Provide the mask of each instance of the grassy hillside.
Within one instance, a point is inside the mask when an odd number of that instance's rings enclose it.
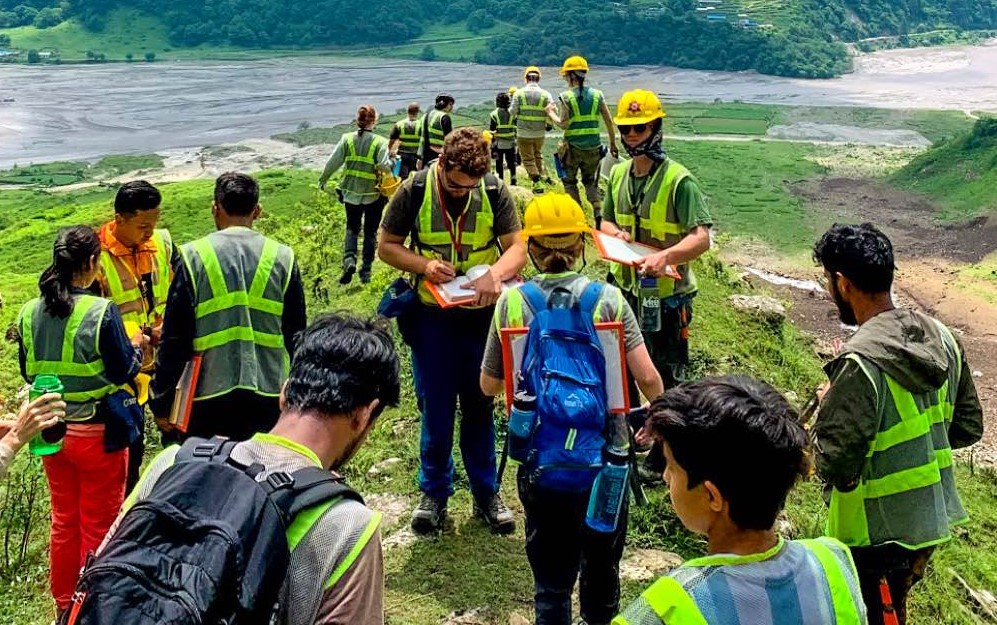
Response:
[[[899,185],[930,196],[946,209],[943,216],[957,218],[997,210],[997,117],[978,119],[971,131],[935,147],[918,156],[893,176],[892,180]]]

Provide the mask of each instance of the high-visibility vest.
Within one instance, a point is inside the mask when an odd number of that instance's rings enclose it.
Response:
[[[379,194],[376,188],[377,181],[376,158],[377,151],[382,148],[387,150],[387,141],[382,137],[369,132],[347,134],[345,141],[344,173],[341,188],[345,192],[350,192],[375,199]]]
[[[442,150],[446,136],[442,124],[442,119],[450,114],[446,112],[434,109],[426,113],[425,122],[428,130],[429,142],[430,147],[434,148],[438,151]]]
[[[398,147],[400,153],[417,154],[422,132],[422,119],[411,120],[404,119],[398,121],[395,125],[399,132]]]
[[[516,137],[516,126],[508,109],[495,108],[490,115],[490,119],[495,123],[496,129],[494,132],[494,138],[503,140],[514,141]]]
[[[605,321],[620,321],[626,304],[621,291],[607,286],[602,289],[599,301],[593,312],[593,322],[598,323]],[[504,320],[497,315],[495,319],[496,328],[500,333],[503,328],[520,328],[528,326],[524,314],[524,298],[519,287],[507,291],[505,302]],[[582,279],[581,275],[574,272],[566,272],[562,274],[540,274],[533,279],[540,285],[544,279],[564,277],[573,274]],[[535,315],[537,311],[530,310],[531,316]],[[608,314],[612,310],[616,314]]]
[[[194,351],[203,357],[195,401],[219,396],[236,389],[247,389],[264,396],[278,396],[289,371],[289,359],[282,330],[284,298],[291,276],[295,256],[290,248],[244,227],[230,227],[184,245],[181,249],[184,262],[192,279],[195,308],[195,326]]]
[[[517,128],[521,130],[534,131],[545,131],[548,118],[546,108],[550,101],[546,92],[538,89],[528,89],[524,88],[517,91],[515,96],[518,101],[518,111],[516,119]]]
[[[468,194],[462,215],[448,221],[449,214],[445,218],[437,187],[437,164],[433,163],[427,170],[424,193],[412,237],[418,252],[426,258],[443,260],[451,263],[460,275],[476,265],[490,265],[497,261],[500,255],[494,228],[494,215],[483,178],[479,186]],[[419,298],[425,303],[435,305],[436,301],[425,286],[424,279],[419,278]],[[461,245],[458,250],[454,242],[459,240]]]
[[[569,124],[563,134],[569,144],[578,148],[589,149],[597,147],[601,144],[599,125],[600,115],[600,104],[603,99],[603,94],[599,90],[583,87],[580,92],[587,103],[587,107],[583,110],[579,101],[579,92],[574,89],[563,92],[561,98],[569,108]]]
[[[671,159],[667,159],[645,183],[644,192],[639,198],[639,206],[635,208],[631,200],[632,161],[628,160],[614,166],[610,174],[609,192],[612,194],[616,225],[630,234],[632,240],[650,245],[660,249],[666,249],[676,244],[687,234],[687,230],[679,219],[675,199],[679,183],[692,175],[685,167]],[[659,293],[663,298],[678,294],[687,294],[696,291],[696,281],[690,264],[683,264],[675,267],[682,277],[679,281],[667,276],[658,278]],[[639,287],[635,268],[612,262],[610,271],[622,289],[636,293]]]
[[[158,229],[153,232],[152,241],[157,247],[151,276],[154,307],[150,309],[148,300],[143,295],[140,288],[141,276],[135,275],[131,266],[105,248],[100,255],[101,269],[108,288],[107,298],[114,302],[118,307],[124,322],[133,322],[140,327],[153,326],[157,324],[165,312],[169,289],[173,277],[171,264],[173,244],[169,230]]]
[[[613,625],[706,625],[716,623],[739,623],[743,625],[777,625],[786,621],[805,625],[864,625],[867,621],[856,572],[848,550],[839,542],[826,538],[812,540],[780,541],[774,549],[764,554],[745,556],[722,554],[690,560],[667,576],[658,580],[621,614],[612,621]],[[772,571],[766,562],[783,549],[789,549],[798,566]]]
[[[33,381],[36,376],[45,374],[58,376],[64,386],[63,399],[67,402],[66,421],[84,421],[95,416],[97,401],[121,388],[105,376],[105,364],[99,350],[99,337],[101,325],[111,301],[105,298],[89,295],[73,295],[73,309],[67,318],[59,318],[46,312],[42,298],[32,299],[23,306],[19,314],[18,325],[25,353],[25,367],[28,381]]]
[[[948,433],[954,412],[954,398],[959,387],[962,369],[962,354],[949,329],[937,321],[949,362],[947,381],[939,388],[925,393],[911,393],[882,369],[860,355],[848,352],[842,356],[858,365],[876,389],[880,422],[878,431],[870,446],[857,488],[849,492],[832,489],[826,533],[851,546],[864,546],[894,543],[913,550],[942,543],[950,539],[952,527],[968,521],[968,515],[957,492]]]

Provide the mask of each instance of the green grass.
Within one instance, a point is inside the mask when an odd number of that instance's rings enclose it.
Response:
[[[134,10],[118,9],[109,16],[106,28],[101,32],[89,32],[76,20],[68,20],[52,28],[40,29],[30,26],[0,30],[0,34],[10,35],[12,47],[23,50],[55,48],[63,61],[86,59],[86,51],[105,53],[108,60],[124,60],[127,53],[133,54],[136,61],[143,61],[144,53],[152,51],[158,56],[170,49],[166,27],[157,19]]]
[[[150,155],[118,155],[105,157],[94,163],[82,161],[54,162],[36,165],[17,166],[4,170],[0,170],[0,184],[39,186],[45,187],[66,185],[81,182],[110,178],[134,171],[162,168],[163,157],[151,153]]]
[[[766,120],[746,119],[735,119],[719,117],[700,117],[693,120],[693,127],[696,134],[721,134],[744,135],[765,135],[769,125]]]

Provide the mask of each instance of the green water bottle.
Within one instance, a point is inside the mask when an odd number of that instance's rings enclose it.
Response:
[[[62,449],[63,441],[67,429],[65,421],[60,420],[57,424],[40,432],[29,441],[29,450],[33,455],[42,456],[54,454]],[[46,394],[57,393],[61,395],[64,391],[64,386],[58,377],[54,375],[37,375],[29,391],[29,401],[33,401]]]

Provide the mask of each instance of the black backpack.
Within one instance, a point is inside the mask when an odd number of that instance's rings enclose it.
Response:
[[[291,558],[285,531],[298,511],[338,497],[363,502],[360,496],[332,474],[314,466],[290,473],[275,472],[259,483],[255,479],[265,467],[259,464],[245,466],[229,457],[236,442],[217,437],[210,440],[192,438],[178,451],[175,464],[161,475],[148,498],[132,506],[103,550],[84,569],[71,605],[60,622],[64,625],[270,625],[277,622],[280,594]]]

